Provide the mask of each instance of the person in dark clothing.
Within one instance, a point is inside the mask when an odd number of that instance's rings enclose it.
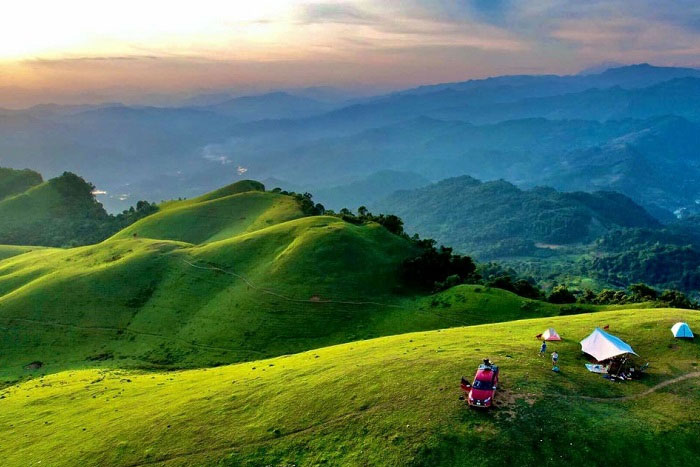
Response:
[[[544,356],[546,352],[547,347],[546,343],[547,342],[543,340],[541,346],[539,353],[540,356]]]

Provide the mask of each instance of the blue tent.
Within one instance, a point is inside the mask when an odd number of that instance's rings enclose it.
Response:
[[[684,322],[679,322],[674,324],[671,329],[674,337],[679,338],[695,338],[688,324]]]

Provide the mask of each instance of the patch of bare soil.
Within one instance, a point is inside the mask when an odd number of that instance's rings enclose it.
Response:
[[[25,366],[24,367],[25,370],[35,370],[39,369],[43,366],[43,362],[39,361],[35,361],[30,363]]]

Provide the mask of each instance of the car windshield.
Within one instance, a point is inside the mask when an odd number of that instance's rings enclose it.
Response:
[[[476,379],[475,379],[473,383],[473,388],[477,389],[486,390],[491,390],[492,388],[492,383],[489,381],[483,381]]]

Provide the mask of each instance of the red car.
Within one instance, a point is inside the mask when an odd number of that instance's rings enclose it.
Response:
[[[469,406],[486,408],[491,407],[498,383],[499,373],[498,367],[490,363],[484,363],[479,366],[472,384],[471,384],[462,376],[461,387],[465,394]]]

